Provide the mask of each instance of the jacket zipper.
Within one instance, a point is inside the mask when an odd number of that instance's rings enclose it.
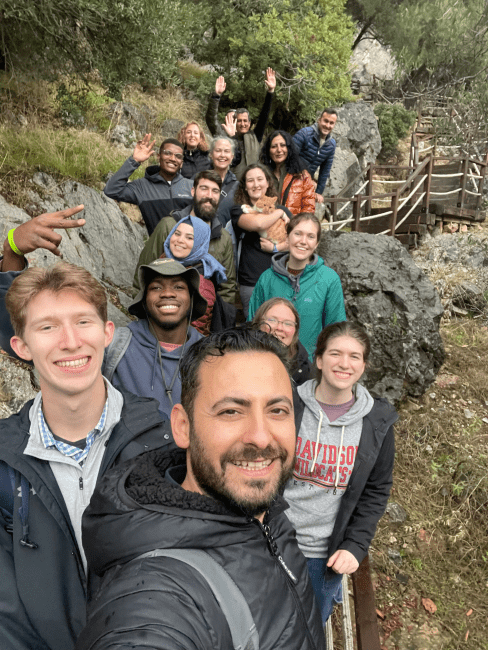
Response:
[[[279,551],[277,544],[272,535],[268,525],[260,522],[257,518],[253,518],[261,530],[266,539],[269,551],[285,575],[297,609],[299,613],[299,617],[306,631],[307,636],[312,648],[317,648],[308,626],[301,602],[296,590],[296,585],[298,584],[298,580],[291,570],[289,569]]]

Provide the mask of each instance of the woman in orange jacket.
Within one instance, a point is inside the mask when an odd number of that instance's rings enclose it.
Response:
[[[285,206],[295,215],[305,212],[314,214],[315,210],[315,189],[311,176],[300,159],[290,134],[284,131],[276,130],[267,138],[261,153],[261,161],[270,168],[278,191],[279,203]]]

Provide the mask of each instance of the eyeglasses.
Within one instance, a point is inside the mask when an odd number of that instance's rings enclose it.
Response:
[[[273,317],[269,317],[262,320],[272,327],[276,327],[279,323],[280,324],[286,329],[295,329],[296,327],[296,322],[291,321],[287,320],[279,320]]]
[[[180,161],[182,161],[184,157],[183,154],[179,153],[175,153],[169,150],[163,150],[162,153],[163,156],[168,157],[173,157]]]

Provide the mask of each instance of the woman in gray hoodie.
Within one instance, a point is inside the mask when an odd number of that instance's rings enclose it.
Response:
[[[324,624],[332,612],[334,600],[340,602],[342,574],[354,573],[367,553],[378,522],[385,510],[392,483],[394,452],[393,424],[399,416],[385,398],[373,398],[359,382],[364,372],[370,351],[370,344],[367,334],[359,325],[345,321],[327,326],[318,337],[315,358],[317,376],[297,388],[304,407],[297,441],[295,470],[284,492],[290,507],[287,514],[296,529],[299,547],[305,555]]]

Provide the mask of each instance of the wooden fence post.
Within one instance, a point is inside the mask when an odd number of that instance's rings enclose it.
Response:
[[[356,232],[360,232],[360,219],[361,211],[362,195],[358,193],[353,199],[355,202],[353,206],[353,218],[354,218],[352,230]]]
[[[390,224],[390,235],[395,237],[395,231],[397,219],[398,211],[400,188],[395,188],[391,203],[391,208],[392,212]]]
[[[373,163],[369,163],[367,170],[367,178],[368,182],[367,189],[367,193],[368,197],[366,207],[366,215],[369,216],[371,215],[372,206],[373,184],[373,175],[374,167]]]
[[[485,161],[480,165],[480,174],[482,178],[479,179],[478,188],[479,195],[477,198],[476,208],[477,210],[481,209],[482,202],[483,198],[483,191],[484,183],[486,176],[486,168],[488,164],[488,151],[485,157]]]
[[[469,156],[466,156],[463,162],[462,166],[462,170],[463,176],[462,175],[461,194],[460,201],[457,203],[458,207],[462,209],[464,207],[464,203],[466,194],[466,190],[467,180],[469,168]]]
[[[434,164],[434,156],[431,154],[429,163],[427,169],[427,177],[424,182],[423,186],[423,190],[425,194],[423,201],[426,215],[429,211],[430,195],[432,175]]]
[[[378,629],[373,586],[371,580],[368,555],[366,555],[356,572],[352,574],[352,578],[354,595],[357,645],[358,650],[380,650],[379,630]],[[346,593],[343,597],[347,597]]]

